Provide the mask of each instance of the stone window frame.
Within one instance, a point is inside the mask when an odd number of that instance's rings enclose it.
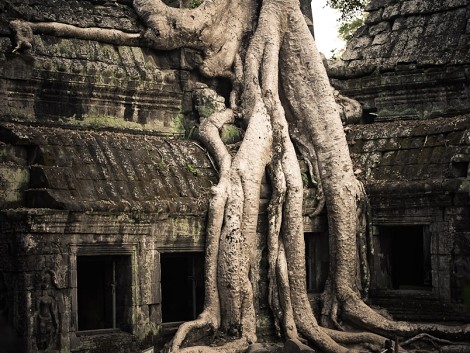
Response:
[[[133,269],[137,268],[138,250],[138,243],[130,243],[112,244],[104,243],[88,243],[70,244],[70,261],[71,283],[72,288],[71,295],[71,327],[70,331],[75,333],[78,336],[85,334],[87,335],[112,333],[121,332],[125,332],[118,328],[100,329],[85,331],[80,331],[78,328],[78,296],[77,287],[78,283],[77,272],[77,256],[130,256],[130,264]],[[130,310],[135,311],[138,295],[137,291],[138,285],[138,279],[132,273],[135,271],[131,271],[131,277],[129,285],[131,289],[131,300],[132,304]],[[131,329],[131,334],[135,329],[135,323],[133,320],[137,313],[133,312],[129,314],[130,320],[129,325]]]
[[[158,286],[156,289],[156,294],[158,298],[159,305],[158,306],[159,313],[158,314],[159,319],[157,324],[167,329],[171,329],[180,325],[180,323],[168,322],[163,322],[162,309],[163,303],[162,298],[161,275],[161,253],[192,253],[201,252],[205,257],[205,244],[187,244],[183,242],[162,243],[156,240],[155,244],[155,260],[156,276],[158,279]]]
[[[435,244],[441,241],[441,237],[446,236],[434,229],[436,224],[442,221],[442,214],[433,208],[429,208],[429,209],[417,212],[409,216],[390,214],[385,210],[372,217],[372,236],[375,237],[378,233],[376,226],[409,226],[418,225],[423,226],[423,230],[427,231],[431,238],[431,261],[432,287],[430,292],[433,296],[445,299],[450,298],[450,294],[445,293],[441,293],[441,286],[449,288],[450,282],[443,277],[437,267],[436,269],[436,262],[438,262],[438,254],[433,253],[433,249],[436,245]],[[443,282],[449,282],[447,284]]]
[[[382,235],[378,228],[383,227],[421,227],[423,237],[427,234],[430,238],[430,242],[435,241],[433,233],[430,231],[431,225],[430,223],[414,222],[409,222],[403,221],[405,222],[378,223],[374,223],[373,228],[372,235],[374,239],[374,243],[375,245],[375,237]],[[424,285],[419,289],[414,289],[418,291],[434,293],[434,285],[435,283],[432,279],[430,287]],[[431,261],[432,253],[432,247],[430,243],[428,256],[429,256]],[[394,289],[390,288],[386,290],[390,290],[398,292],[404,290],[400,288]],[[379,255],[378,249],[376,249],[374,245],[374,257]],[[433,276],[432,265],[432,260],[431,263],[431,269],[430,267],[431,276]],[[372,266],[375,268],[375,258]],[[375,275],[372,273],[371,277]],[[418,287],[421,285],[417,285]]]
[[[322,293],[328,276],[329,268],[329,235],[327,231],[323,230],[324,231],[304,232],[304,236],[306,255],[305,263],[306,267],[306,278],[307,290],[309,294],[317,295]],[[319,282],[321,283],[320,287],[311,287],[311,278],[310,278],[312,272],[316,272],[320,266],[314,266],[311,259],[309,259],[308,253],[311,249],[312,244],[315,240],[315,237],[317,241],[315,245],[323,245],[324,248],[320,247],[318,251],[327,250],[326,255],[328,258],[327,272],[326,277]],[[317,276],[322,277],[323,273],[319,273],[314,275]],[[313,262],[319,261],[313,255]]]

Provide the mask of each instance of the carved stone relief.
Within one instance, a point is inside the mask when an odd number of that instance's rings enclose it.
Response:
[[[59,324],[59,319],[57,307],[56,294],[57,285],[56,280],[56,275],[54,271],[47,269],[42,272],[40,283],[40,291],[37,298],[35,322],[36,328],[36,344],[38,351],[42,351],[47,352],[55,349],[57,344],[57,336]]]

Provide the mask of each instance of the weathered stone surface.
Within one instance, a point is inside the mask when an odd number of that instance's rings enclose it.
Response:
[[[184,134],[182,107],[184,99],[184,88],[190,73],[181,70],[179,52],[156,53],[140,47],[115,46],[97,42],[35,34],[32,51],[16,55],[11,53],[12,46],[8,21],[15,18],[31,21],[57,21],[81,27],[113,28],[136,33],[140,32],[143,28],[129,1],[113,2],[89,1],[85,0],[66,2],[50,0],[39,3],[32,1],[9,1],[0,15],[0,46],[2,54],[0,58],[0,117],[18,120],[41,120],[67,121],[82,125],[130,127],[180,134]]]
[[[387,266],[380,255],[375,258],[375,270],[372,275],[372,287],[371,302],[386,308],[396,319],[413,320],[435,320],[430,317],[438,317],[442,321],[468,320],[468,314],[463,309],[463,289],[469,278],[468,265],[469,252],[468,211],[469,190],[468,183],[470,152],[467,136],[470,130],[470,121],[468,115],[446,118],[387,122],[347,127],[347,137],[357,176],[364,181],[371,204],[373,224],[377,226],[390,225],[422,225],[431,238],[430,252],[432,291],[417,291],[414,295],[407,294],[407,303],[400,303],[402,299],[400,291],[391,291],[390,275],[378,269]]]
[[[141,26],[137,17],[131,6],[131,1],[112,1],[114,2],[94,0],[85,1],[81,0],[75,0],[66,2],[54,0],[46,0],[39,2],[15,0],[10,0],[5,5],[5,15],[1,17],[3,21],[7,15],[20,14],[28,21],[53,21],[66,23],[83,27],[95,27],[114,28],[130,32],[137,32]]]
[[[377,120],[385,120],[425,118],[470,112],[470,81],[467,72],[470,67],[470,47],[469,34],[470,4],[465,1],[456,0],[442,1],[420,1],[416,0],[400,1],[385,1],[373,0],[365,9],[370,12],[370,16],[349,42],[340,63],[331,64],[329,72],[333,85],[343,94],[357,99],[362,103],[365,111],[370,111],[377,115]],[[362,77],[358,77],[357,72],[361,72],[358,68],[376,66],[375,72],[362,72]]]
[[[27,168],[13,164],[0,163],[0,207],[4,207],[19,206],[23,201],[23,191],[27,188],[29,181],[29,174]]]
[[[402,181],[404,185],[413,181],[428,181],[432,184],[441,183],[440,188],[444,187],[443,180],[457,177],[463,183],[465,175],[458,176],[451,173],[452,163],[456,164],[453,168],[459,168],[458,162],[452,162],[458,156],[466,160],[469,156],[469,146],[466,142],[461,143],[463,137],[470,128],[470,117],[463,116],[448,122],[445,118],[430,120],[425,122],[419,121],[393,122],[369,125],[355,126],[348,129],[347,136],[355,166],[361,172],[357,174],[369,186],[380,181]],[[385,189],[388,184],[384,184]]]
[[[386,22],[382,22],[378,24],[370,27],[369,30],[369,35],[371,36],[375,36],[380,33],[384,32],[388,32],[390,29],[390,23]]]
[[[14,124],[3,124],[2,129],[5,142],[11,142],[21,137],[30,141],[22,146],[11,145],[10,150],[22,147],[34,151],[29,162],[33,165],[29,170],[21,166],[3,164],[2,173],[6,182],[12,185],[4,190],[24,190],[25,194],[24,205],[37,208],[44,207],[72,210],[84,210],[88,209],[113,211],[136,210],[157,211],[167,213],[204,213],[206,205],[209,188],[217,179],[213,166],[207,156],[194,142],[148,135],[111,132],[85,131],[74,128],[66,129],[61,128],[31,127]],[[23,198],[10,196],[5,202],[19,202]],[[29,177],[31,181],[26,191],[25,183],[29,182]]]
[[[263,344],[259,343],[253,343],[255,344],[251,344],[246,351],[246,353],[268,353],[270,352]]]

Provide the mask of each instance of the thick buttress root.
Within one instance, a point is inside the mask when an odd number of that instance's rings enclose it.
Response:
[[[380,315],[364,303],[369,287],[368,258],[373,250],[367,231],[367,199],[364,189],[355,177],[335,97],[321,59],[296,0],[265,0],[261,2],[257,26],[251,34],[256,2],[245,0],[206,1],[196,9],[171,9],[160,0],[134,0],[134,8],[149,29],[141,34],[98,28],[81,28],[54,22],[46,23],[10,22],[17,41],[13,51],[20,52],[30,49],[35,33],[94,40],[120,45],[147,45],[153,48],[166,49],[189,47],[199,50],[204,56],[200,69],[204,75],[229,77],[234,85],[228,109],[218,97],[213,113],[203,119],[202,108],[199,135],[218,165],[220,178],[218,184],[213,187],[207,220],[204,310],[196,320],[181,325],[169,347],[170,351],[188,352],[241,351],[256,340],[256,315],[250,274],[256,260],[254,252],[259,212],[260,187],[266,168],[273,189],[268,211],[268,258],[269,300],[278,333],[290,338],[303,337],[323,352],[346,353],[349,347],[360,346],[370,351],[378,351],[387,337],[429,334],[437,341],[447,338],[463,340],[470,339],[470,325],[449,327],[431,324],[416,324],[393,321]],[[295,149],[291,137],[307,163],[311,174],[318,178],[319,201],[312,215],[317,215],[325,203],[328,215],[330,251],[330,273],[323,296],[323,306],[320,325],[311,311],[306,289],[302,202],[303,185]],[[242,118],[246,126],[245,136],[235,156],[231,156],[219,135],[222,125],[233,121],[236,115]],[[192,331],[201,329],[220,330],[234,339],[219,347],[194,346],[185,347]],[[194,93],[197,101],[218,95],[214,91],[204,88]],[[341,319],[371,332],[341,332],[345,327]],[[247,47],[243,39],[251,36]]]
[[[349,155],[345,139],[335,135],[342,134],[339,119],[325,120],[325,116],[337,115],[333,95],[324,92],[331,91],[321,59],[314,45],[304,45],[310,35],[303,25],[298,24],[303,21],[300,16],[290,16],[290,29],[281,52],[281,69],[283,89],[294,118],[290,121],[291,127],[307,133],[312,139],[318,158],[328,212],[330,240],[330,276],[329,280],[330,306],[325,309],[331,313],[330,318],[336,321],[337,313],[341,313],[342,317],[367,330],[386,336],[412,336],[420,332],[426,332],[438,337],[450,337],[454,339],[466,339],[470,337],[469,326],[450,327],[438,325],[413,324],[393,321],[383,317],[364,303],[360,295],[361,289],[368,286],[368,276],[359,281],[361,269],[356,266],[359,257],[365,262],[365,254],[358,254],[356,232],[363,232],[356,219],[357,199],[358,195],[361,208],[367,207],[367,201],[361,196],[364,192],[354,176],[351,162],[337,160]],[[360,245],[371,244],[370,239],[361,235]],[[336,153],[339,157],[332,164],[331,153]],[[314,100],[314,104],[303,104],[309,99]],[[362,226],[368,222],[361,220]],[[363,272],[368,272],[366,268],[362,267]],[[330,131],[326,135],[321,131]]]

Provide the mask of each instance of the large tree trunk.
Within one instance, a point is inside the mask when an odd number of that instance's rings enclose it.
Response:
[[[423,333],[460,339],[470,339],[470,326],[418,325],[386,319],[367,306],[361,298],[368,290],[367,238],[364,217],[367,202],[363,187],[355,177],[338,108],[320,56],[296,0],[263,0],[258,3],[248,0],[206,1],[196,9],[171,9],[159,0],[134,0],[134,7],[149,29],[141,34],[81,28],[54,23],[28,23],[15,21],[10,24],[16,32],[17,51],[28,50],[33,32],[90,38],[116,44],[146,45],[159,49],[190,47],[200,51],[204,58],[200,68],[202,73],[212,77],[223,76],[232,79],[233,89],[228,107],[218,104],[213,114],[205,118],[201,108],[200,137],[214,157],[220,169],[220,181],[214,188],[208,215],[206,239],[205,307],[198,319],[181,325],[170,346],[170,351],[241,351],[256,340],[256,318],[253,284],[257,258],[255,254],[261,183],[266,170],[273,190],[268,210],[269,227],[267,235],[268,257],[269,300],[278,332],[288,338],[302,337],[324,352],[347,352],[349,347],[360,345],[376,351],[384,343],[384,338],[377,335],[406,337]],[[317,171],[328,214],[330,253],[330,270],[323,301],[321,326],[316,320],[307,297],[302,205],[303,185],[295,147],[291,139],[296,140],[297,148],[313,171]],[[236,117],[243,120],[246,126],[244,138],[235,156],[231,158],[218,133],[225,123],[233,121]],[[220,330],[232,339],[218,348],[190,346],[190,332],[201,329]],[[195,90],[195,99],[201,101],[221,101],[212,89]],[[330,329],[342,329],[338,317],[364,328],[367,332],[349,333]]]

